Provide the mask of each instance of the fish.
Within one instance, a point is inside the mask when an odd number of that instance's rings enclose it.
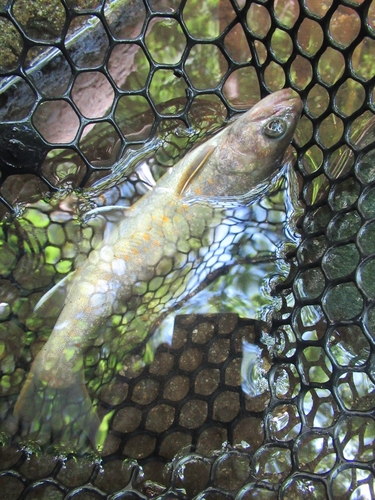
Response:
[[[292,89],[283,89],[267,96],[225,128],[188,153],[140,199],[130,207],[103,207],[104,212],[116,214],[115,222],[80,266],[45,295],[36,309],[45,307],[55,292],[66,289],[66,294],[61,311],[48,339],[35,358],[14,408],[14,413],[23,433],[43,443],[58,435],[61,442],[73,439],[77,448],[88,441],[95,450],[101,451],[107,432],[108,423],[99,419],[90,394],[95,394],[100,384],[106,382],[123,368],[125,359],[148,337],[157,320],[177,303],[197,289],[207,275],[200,272],[204,258],[203,249],[209,246],[215,228],[219,226],[229,207],[246,205],[269,188],[271,180],[278,172],[285,153],[293,137],[302,109],[302,101]],[[106,360],[107,374],[97,369],[95,379],[85,382],[85,355],[92,346],[101,346],[101,354]],[[94,217],[101,213],[99,207],[87,216]],[[226,264],[218,259],[217,267]]]

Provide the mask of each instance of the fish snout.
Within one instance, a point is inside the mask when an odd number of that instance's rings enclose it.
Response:
[[[261,120],[273,117],[274,116],[284,115],[286,113],[290,113],[298,119],[302,111],[303,103],[298,94],[294,90],[287,88],[275,92],[267,96],[250,109],[252,120]]]

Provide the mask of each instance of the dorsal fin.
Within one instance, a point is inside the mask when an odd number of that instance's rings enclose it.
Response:
[[[183,194],[189,186],[196,175],[205,164],[215,148],[215,146],[208,146],[208,145],[201,149],[203,150],[191,161],[191,164],[187,168],[180,180],[176,188],[179,195],[183,195]]]

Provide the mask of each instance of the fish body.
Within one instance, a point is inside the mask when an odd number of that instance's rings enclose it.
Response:
[[[222,131],[192,151],[176,164],[171,172],[164,175],[151,190],[130,208],[124,209],[120,221],[106,233],[98,247],[92,251],[84,264],[75,271],[61,312],[49,338],[35,359],[15,407],[15,414],[22,423],[24,432],[37,435],[40,440],[46,439],[65,426],[88,438],[96,448],[98,441],[99,421],[85,386],[84,375],[84,355],[92,345],[110,344],[113,373],[121,369],[123,358],[146,338],[151,325],[174,304],[197,287],[202,279],[195,275],[202,257],[201,249],[209,245],[213,229],[222,222],[227,203],[248,204],[253,192],[258,192],[260,186],[267,187],[267,180],[277,170],[294,133],[302,108],[302,102],[291,90],[286,89],[268,96]],[[117,336],[108,341],[105,334],[108,330]]]

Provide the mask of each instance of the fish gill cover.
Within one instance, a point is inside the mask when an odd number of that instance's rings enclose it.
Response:
[[[374,425],[373,322],[373,149],[374,129],[373,106],[375,6],[369,1],[205,2],[122,1],[108,2],[15,2],[1,3],[0,195],[2,200],[0,305],[2,442],[0,484],[8,498],[127,498],[300,498],[374,498]],[[150,341],[139,322],[128,345],[117,345],[113,331],[125,331],[132,320],[122,309],[84,351],[85,383],[97,411],[104,448],[99,456],[76,456],[91,447],[80,440],[82,424],[72,421],[72,405],[59,403],[47,382],[24,407],[23,427],[14,416],[14,407],[37,353],[42,351],[56,323],[67,288],[81,284],[70,272],[85,266],[89,252],[112,236],[130,209],[104,209],[150,199],[160,178],[191,148],[266,95],[285,87],[295,89],[305,103],[293,144],[298,158],[292,170],[293,149],[283,176],[238,208],[226,201],[225,210],[233,211],[216,228],[201,255],[201,233],[190,241],[188,250],[203,261],[196,271],[199,293],[193,294],[182,283],[175,284],[181,316],[176,319],[173,337],[168,326]],[[158,278],[139,282],[136,296],[151,300],[156,314],[171,284],[164,281],[171,263],[166,248]],[[181,195],[206,182],[211,149],[203,147],[195,162],[189,163],[184,182],[177,183]],[[146,218],[168,216],[153,202],[143,204],[142,223],[148,229]],[[181,218],[167,235],[176,240],[184,230]],[[269,131],[280,132],[280,123],[271,123]],[[215,187],[225,178],[219,167]],[[52,409],[67,410],[57,418]],[[130,301],[120,306],[135,310]],[[39,301],[39,315],[32,311]],[[224,315],[205,314],[226,310]],[[72,401],[77,393],[67,390]],[[55,378],[64,385],[63,375]]]

